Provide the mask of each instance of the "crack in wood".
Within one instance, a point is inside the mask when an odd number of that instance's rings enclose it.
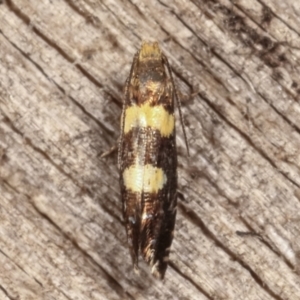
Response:
[[[227,247],[223,244],[217,238],[206,226],[199,216],[193,211],[188,208],[188,207],[181,203],[179,203],[178,208],[179,206],[180,210],[185,217],[191,222],[195,225],[200,228],[204,235],[208,237],[209,239],[213,240],[216,246],[224,251],[231,259],[236,261],[244,268],[250,273],[255,282],[271,296],[275,299],[278,300],[284,300],[284,299],[280,297],[280,296],[270,289],[270,288],[260,277],[249,265]]]

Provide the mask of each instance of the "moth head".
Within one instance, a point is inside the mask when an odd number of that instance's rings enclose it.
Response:
[[[140,61],[143,60],[156,58],[160,59],[162,56],[162,55],[161,51],[157,42],[143,42],[139,53],[139,59]]]

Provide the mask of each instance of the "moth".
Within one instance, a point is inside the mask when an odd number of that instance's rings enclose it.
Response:
[[[134,57],[129,76],[126,80],[121,121],[121,136],[119,141],[118,160],[120,175],[120,183],[123,213],[127,235],[127,239],[133,263],[134,269],[138,270],[139,253],[151,268],[151,273],[159,279],[163,279],[167,268],[171,244],[173,239],[176,214],[177,198],[177,160],[174,103],[176,97],[180,117],[182,122],[180,105],[171,70],[167,59],[160,49],[157,42],[144,42]],[[185,140],[187,145],[186,136],[184,131]]]

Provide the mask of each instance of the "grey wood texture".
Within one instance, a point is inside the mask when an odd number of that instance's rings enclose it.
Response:
[[[0,299],[241,299],[245,300],[300,299],[299,259],[300,255],[300,104],[300,2],[292,0],[201,0],[189,1],[169,0],[132,1],[116,0],[1,0],[0,8]],[[155,280],[143,262],[138,276],[132,270],[122,219],[116,153],[101,160],[100,155],[115,145],[118,139],[123,87],[134,55],[143,40],[157,40],[170,62],[178,88],[183,96],[183,112],[191,156],[187,157],[181,126],[177,121],[179,164],[179,187],[185,198],[179,201],[175,237],[172,247],[171,262],[163,282]],[[239,236],[236,231],[257,233]],[[190,99],[188,95],[196,91],[197,95]]]

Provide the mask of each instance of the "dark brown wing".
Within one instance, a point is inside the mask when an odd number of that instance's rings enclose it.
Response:
[[[157,44],[145,44],[135,57],[129,77],[126,83],[125,96],[122,117],[122,130],[119,148],[119,160],[121,195],[123,206],[123,214],[126,227],[128,242],[134,266],[138,268],[138,257],[140,250],[144,259],[152,268],[152,272],[156,277],[163,278],[166,270],[170,248],[172,241],[176,214],[177,188],[177,161],[174,120],[174,88],[172,78],[166,73],[164,59]]]

